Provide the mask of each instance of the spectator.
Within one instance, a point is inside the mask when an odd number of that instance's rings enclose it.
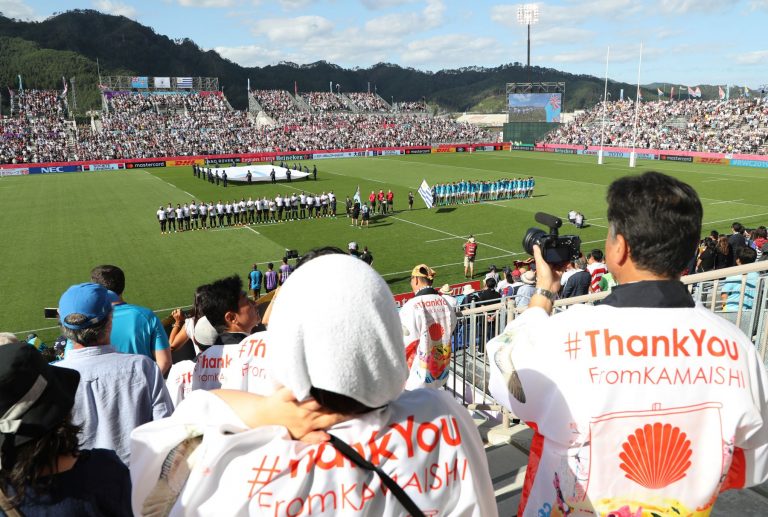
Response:
[[[411,390],[423,387],[441,388],[447,380],[451,353],[451,335],[456,325],[456,314],[452,307],[432,286],[436,272],[423,263],[413,268],[410,283],[415,296],[404,304],[399,313],[403,328],[406,356],[410,373],[405,388]]]
[[[768,477],[765,467],[768,447],[768,376],[753,344],[737,328],[696,303],[679,279],[700,238],[702,207],[696,192],[687,184],[655,172],[616,179],[608,188],[608,221],[611,228],[606,243],[607,264],[619,283],[599,306],[581,306],[549,316],[561,274],[543,260],[540,249],[535,245],[538,287],[528,310],[510,323],[501,335],[489,343],[490,391],[494,399],[533,426],[541,453],[530,458],[536,469],[527,469],[525,486],[530,488],[517,513],[529,516],[558,497],[564,505],[577,504],[594,515],[636,515],[652,507],[657,515],[673,515],[710,510],[720,491],[763,483]],[[737,377],[704,383],[694,379],[695,373],[713,368],[733,372]],[[728,350],[703,345],[700,353],[694,351],[694,336],[728,344]],[[638,475],[644,464],[657,482]],[[674,338],[681,348],[673,354],[671,343]],[[679,474],[664,475],[674,468]],[[679,340],[688,336],[688,346]]]
[[[142,355],[117,352],[109,343],[113,314],[111,296],[103,286],[93,283],[73,285],[62,295],[58,305],[62,332],[73,344],[73,349],[67,351],[65,358],[55,365],[76,370],[80,373],[81,382],[78,388],[72,413],[74,422],[82,426],[82,445],[87,448],[113,449],[127,466],[130,461],[129,436],[132,430],[141,424],[171,415],[172,406],[160,369],[152,360]]]
[[[570,271],[572,271],[564,285],[561,297],[566,298],[585,295],[589,293],[589,289],[591,284],[591,275],[587,270],[586,258],[582,256],[568,264],[569,271],[563,274],[563,278]]]
[[[131,484],[128,469],[112,450],[94,449],[80,449],[79,438],[80,427],[72,423],[72,409],[80,378],[78,371],[47,365],[37,351],[25,344],[16,342],[0,346],[0,410],[2,429],[0,437],[0,495],[9,500],[2,504],[3,515],[102,515],[131,516],[130,502]]]
[[[500,293],[496,290],[497,282],[493,277],[486,277],[484,284],[486,288],[477,293],[477,305],[488,305],[499,301],[501,297]]]
[[[590,289],[590,293],[600,292],[599,282],[602,277],[607,271],[606,265],[603,262],[603,252],[598,249],[594,249],[587,255],[587,260],[588,264],[587,269],[591,276]]]
[[[167,496],[169,515],[280,513],[301,507],[320,513],[345,514],[353,497],[359,515],[398,515],[406,512],[392,491],[382,486],[380,475],[359,466],[352,467],[345,457],[344,441],[389,476],[402,481],[434,464],[460,466],[464,475],[444,478],[451,483],[425,490],[399,482],[416,507],[429,513],[431,508],[447,515],[496,515],[491,481],[478,432],[466,411],[446,394],[437,390],[402,391],[407,378],[402,331],[389,288],[380,276],[362,262],[343,255],[321,256],[298,268],[295,280],[281,288],[270,322],[270,336],[282,345],[269,352],[275,381],[281,387],[274,395],[266,398],[234,391],[194,392],[170,419],[140,427],[133,435],[135,460],[131,470],[134,481],[133,508],[137,515],[147,511],[148,496],[166,494],[157,488],[157,479],[165,473],[163,463],[180,442],[193,434],[201,435],[206,460],[180,479],[181,493]],[[423,448],[411,435],[421,426],[440,430],[442,438]],[[267,476],[254,477],[254,466],[267,465],[274,470]],[[247,483],[243,487],[220,481],[225,479],[240,479]],[[200,441],[201,436],[189,438],[184,448]],[[309,433],[315,429],[331,426],[327,433]],[[292,440],[304,437],[313,444],[300,444]],[[176,478],[173,466],[169,476]]]
[[[734,222],[732,225],[732,234],[728,238],[728,242],[732,251],[731,256],[731,262],[729,263],[729,267],[735,265],[737,257],[741,248],[742,248],[747,244],[744,235],[744,228],[742,224],[738,222]]]
[[[755,230],[755,234],[756,236],[754,240],[755,248],[757,252],[757,260],[765,260],[768,256],[765,255],[765,252],[768,251],[768,232],[763,225]]]
[[[468,305],[472,302],[472,296],[475,292],[475,291],[471,284],[465,284],[462,289],[462,293],[457,299],[457,306],[460,307]]]
[[[210,390],[219,388],[238,389],[261,392],[265,379],[261,372],[266,342],[262,333],[265,329],[261,325],[261,315],[256,301],[249,299],[238,276],[231,276],[200,287],[196,291],[198,295],[197,305],[200,318],[195,326],[194,335],[196,340],[204,327],[207,334],[213,331],[204,341],[209,345],[193,360],[175,363],[168,377],[168,384],[174,406],[178,405],[191,391],[199,389]]]
[[[354,241],[348,243],[348,249],[349,255],[350,255],[356,258],[360,258],[360,253],[358,250],[358,244]]]
[[[710,271],[715,269],[716,248],[717,242],[709,236],[702,241],[702,245],[699,250],[699,255],[696,262],[696,272],[698,273]]]
[[[112,328],[109,340],[116,351],[123,353],[140,354],[155,360],[160,368],[163,375],[167,375],[172,363],[170,346],[168,338],[159,319],[150,309],[136,305],[126,303],[123,298],[123,292],[125,288],[125,274],[119,267],[111,265],[102,265],[94,268],[91,272],[91,281],[101,285],[114,294],[116,298],[113,302],[114,313],[112,319]]]
[[[521,275],[521,279],[522,285],[517,289],[515,300],[517,308],[524,309],[528,307],[531,298],[535,292],[536,276],[536,272],[530,269]]]
[[[753,307],[758,279],[758,272],[751,272],[746,274],[742,301],[742,275],[735,275],[727,277],[722,283],[722,291],[721,298],[723,305],[723,311],[728,312],[734,312],[738,311],[740,307],[744,310],[751,310]],[[742,245],[736,258],[736,265],[739,266],[754,263],[756,260],[756,250]]]
[[[0,346],[13,343],[18,343],[19,341],[15,334],[7,332],[0,332]]]
[[[725,235],[720,235],[718,238],[717,245],[715,251],[714,269],[720,269],[730,267],[733,263],[733,251],[729,242],[729,238]]]
[[[439,291],[440,295],[455,309],[457,308],[458,304],[456,298],[452,296],[452,290],[450,284],[444,284]]]

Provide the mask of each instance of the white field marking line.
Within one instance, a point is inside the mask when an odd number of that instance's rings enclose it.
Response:
[[[434,228],[411,221],[394,216],[390,216],[390,218],[408,223],[434,231],[456,238],[464,239],[462,237],[458,236],[442,230]],[[509,254],[513,254],[515,253],[486,243],[476,242],[483,245],[503,252]]]
[[[702,180],[702,184],[704,182],[714,182],[725,181],[729,181],[729,179],[725,178],[714,178],[716,179],[712,179]]]
[[[732,221],[739,221],[743,219],[751,219],[759,217],[768,216],[768,212],[764,213],[756,214],[740,217],[735,217],[714,221],[703,222],[702,225],[706,225]]]
[[[148,171],[144,169],[139,169],[143,172],[149,176],[158,180],[186,194],[192,198],[193,200],[198,198],[195,196],[175,185],[164,180],[157,176],[152,175]]]
[[[739,202],[744,200],[742,197],[741,199],[731,200],[723,200],[710,203],[710,205],[724,204],[727,203],[737,203],[741,204]]]
[[[450,237],[438,239],[424,241],[425,243],[429,243],[442,241],[456,239],[462,239],[462,240],[467,238],[470,236],[465,236],[467,237]],[[486,233],[482,233],[474,234],[475,236],[486,235],[490,235],[494,232],[488,232]]]
[[[379,183],[386,184],[387,182],[374,179],[368,178],[362,178],[363,180],[375,182]]]
[[[743,199],[735,200],[723,200],[712,198],[700,197],[701,200],[706,201],[711,201],[714,203],[708,203],[711,204],[728,203],[732,203],[741,205],[746,206],[752,206],[761,208],[765,208],[767,206],[765,205],[754,204],[748,203],[742,203]]]
[[[242,230],[246,229],[251,231],[259,235],[261,235],[260,233],[249,226],[242,226],[238,227],[219,228],[213,229],[208,231],[215,232],[227,231],[238,230]]]

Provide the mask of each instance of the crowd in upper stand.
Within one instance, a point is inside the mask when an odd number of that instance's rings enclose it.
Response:
[[[22,113],[2,120],[3,138],[0,142],[0,153],[3,163],[22,163],[75,160],[144,158],[168,156],[357,148],[406,145],[427,145],[446,142],[491,141],[495,138],[477,127],[447,119],[389,112],[370,113],[386,106],[376,94],[362,94],[356,98],[365,113],[337,111],[345,108],[339,97],[328,92],[307,94],[307,100],[318,112],[301,111],[286,91],[261,91],[253,92],[262,107],[277,123],[273,126],[257,127],[245,111],[231,110],[222,94],[174,94],[144,95],[136,93],[116,94],[107,97],[107,107],[95,129],[88,126],[79,127],[76,136],[68,148],[64,126],[64,108],[41,101],[35,102],[35,124],[30,127],[31,118]],[[46,96],[55,98],[56,92],[45,92]]]
[[[657,101],[639,103],[636,147],[651,149],[721,153],[757,153],[768,137],[768,104],[759,99],[741,98],[726,101],[706,100]],[[603,102],[577,116],[572,123],[565,124],[547,136],[546,143],[589,145],[600,145],[601,140],[603,113]],[[635,102],[626,100],[607,103],[605,108],[605,146],[632,147],[634,137]]]
[[[48,90],[25,90],[14,95],[18,111],[14,117],[0,118],[0,163],[25,162],[38,162],[57,161],[65,159],[67,138],[66,119],[66,110],[60,92]]]
[[[375,93],[355,92],[346,93],[347,96],[353,103],[359,111],[366,111],[370,112],[381,111],[390,111],[385,101]]]
[[[252,93],[261,106],[268,114],[277,113],[283,113],[299,111],[298,107],[289,93],[284,90],[254,90]]]
[[[343,111],[348,109],[339,96],[330,92],[310,92],[302,95],[302,97],[305,101],[313,110],[322,112],[337,111]]]

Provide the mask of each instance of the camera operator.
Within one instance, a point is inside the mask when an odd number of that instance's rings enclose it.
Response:
[[[661,515],[684,514],[711,509],[720,491],[758,484],[768,479],[768,376],[751,342],[738,328],[694,302],[679,277],[697,244],[701,229],[702,206],[696,192],[688,185],[658,172],[614,180],[607,191],[609,229],[605,246],[607,264],[619,283],[600,306],[577,305],[550,318],[562,268],[545,261],[539,246],[532,246],[537,266],[537,288],[528,308],[487,346],[491,364],[490,390],[493,396],[535,431],[518,515],[535,515],[539,508],[559,508],[563,513],[632,514],[649,511]]]

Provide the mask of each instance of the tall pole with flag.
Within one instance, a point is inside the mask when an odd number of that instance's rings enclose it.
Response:
[[[18,77],[19,85],[19,92],[22,93],[23,93],[23,86],[22,77],[19,73]]]
[[[601,134],[600,149],[598,155],[598,164],[601,165],[603,164],[605,126],[607,105],[607,96],[608,74],[608,70],[610,51],[610,45],[607,50],[606,59],[606,68],[604,88],[604,94],[602,114],[601,129]]]
[[[635,103],[635,109],[633,133],[632,149],[629,160],[629,167],[634,168],[636,164],[636,147],[638,124],[640,95],[636,95]],[[640,82],[642,61],[643,43],[641,41],[640,50],[640,55],[638,68],[637,87],[638,94],[640,91]]]
[[[425,204],[428,209],[434,205],[434,201],[431,189],[427,183],[425,179],[424,179],[421,184],[418,190],[419,195],[421,196]]]

